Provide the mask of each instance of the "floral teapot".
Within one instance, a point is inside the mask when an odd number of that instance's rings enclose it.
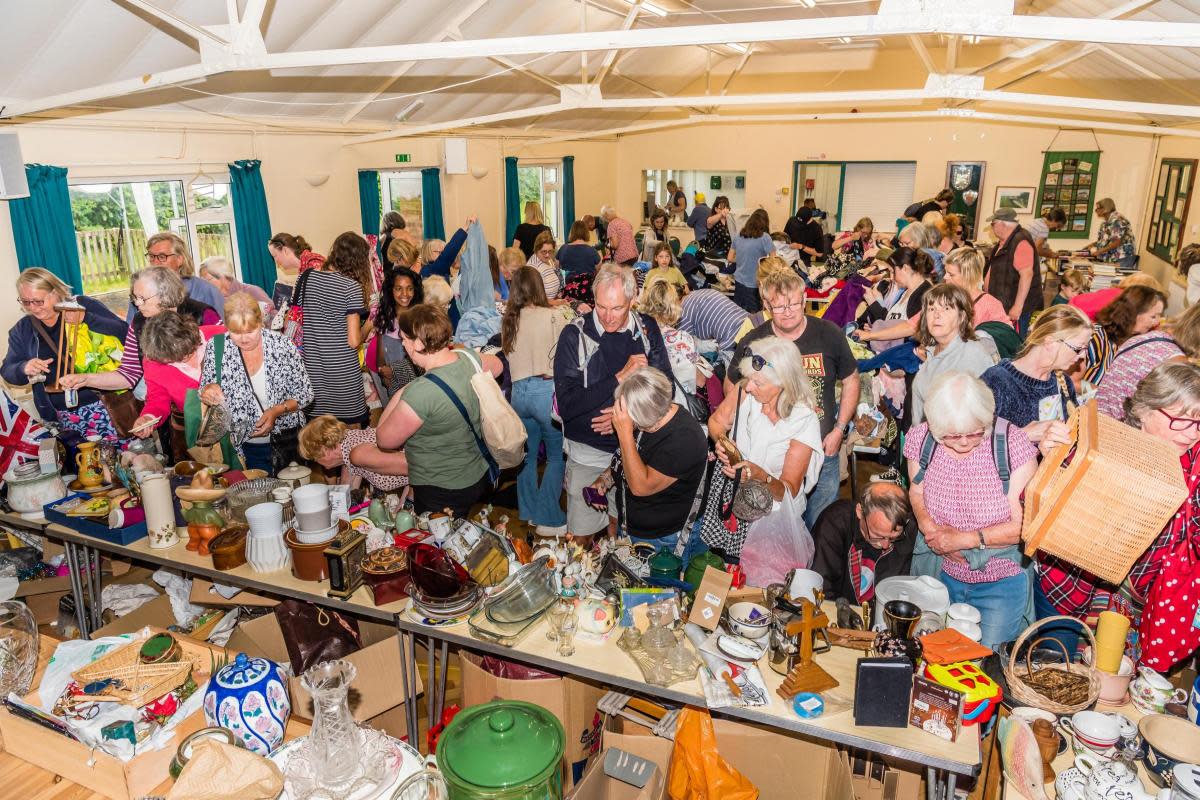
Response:
[[[1086,754],[1080,754],[1075,757],[1075,765],[1086,781],[1074,784],[1062,800],[1157,800],[1166,800],[1170,794],[1170,789],[1165,789],[1157,795],[1145,790],[1137,774],[1137,770],[1126,759],[1119,757],[1111,761],[1106,760]]]

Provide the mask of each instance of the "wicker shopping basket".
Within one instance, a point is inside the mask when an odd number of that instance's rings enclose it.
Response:
[[[1122,582],[1136,560],[1153,541],[1188,496],[1178,454],[1170,444],[1097,412],[1094,400],[1074,411],[1069,421],[1074,442],[1057,447],[1044,460],[1026,489],[1023,534],[1027,556],[1039,552],[1053,555],[1115,585]]]
[[[1025,642],[1040,628],[1048,623],[1065,621],[1078,623],[1074,618],[1062,616],[1054,616],[1033,622],[1010,646],[1007,660],[1001,659],[1009,697],[1022,704],[1042,709],[1058,715],[1069,714],[1088,708],[1096,702],[1100,689],[1100,672],[1088,664],[1074,663],[1063,645],[1051,637],[1038,638],[1024,653],[1025,664],[1017,663]],[[1062,648],[1064,663],[1042,664],[1035,669],[1034,654],[1043,642]],[[1090,628],[1080,624],[1094,652],[1095,640]]]

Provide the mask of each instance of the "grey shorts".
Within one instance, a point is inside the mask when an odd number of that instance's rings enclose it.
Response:
[[[567,519],[567,529],[569,533],[580,536],[586,536],[605,531],[609,523],[609,512],[598,511],[586,502],[582,495],[582,489],[590,485],[605,471],[606,467],[593,467],[582,464],[568,457],[566,461]],[[615,489],[609,491],[607,497],[610,511],[616,512]]]

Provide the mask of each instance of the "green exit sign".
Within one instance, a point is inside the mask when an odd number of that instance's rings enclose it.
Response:
[[[395,156],[395,161],[398,163],[407,163],[411,161],[411,154],[403,153],[396,153]]]

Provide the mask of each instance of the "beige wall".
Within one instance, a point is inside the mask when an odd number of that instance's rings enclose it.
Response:
[[[947,161],[987,161],[985,180],[979,201],[983,211],[992,211],[997,186],[1038,187],[1044,152],[1053,138],[1055,150],[1096,150],[1091,132],[1064,132],[1055,137],[1055,129],[957,120],[917,121],[784,123],[687,127],[622,136],[618,147],[619,209],[632,216],[640,207],[639,179],[642,169],[745,169],[748,205],[765,207],[778,231],[790,212],[794,161],[917,161],[915,198],[929,197],[945,186]],[[1151,137],[1100,133],[1097,137],[1101,154],[1097,197],[1111,196],[1137,227],[1141,225],[1148,172],[1153,152]],[[1061,247],[1082,244],[1082,240],[1063,240]],[[881,230],[891,227],[891,222],[876,221]]]

